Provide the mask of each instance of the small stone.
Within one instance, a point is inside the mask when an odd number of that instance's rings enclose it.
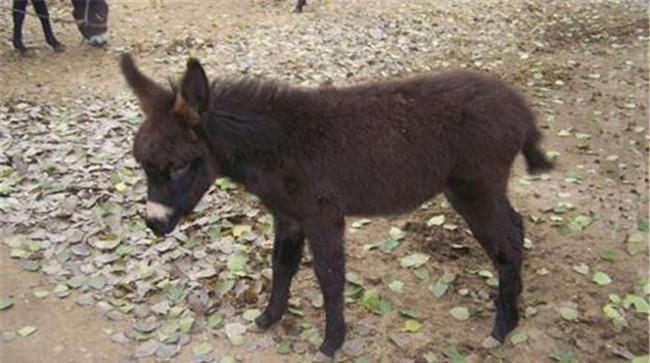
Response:
[[[247,330],[248,332],[257,333],[263,333],[267,330],[261,328],[254,322],[247,324]]]
[[[472,353],[465,358],[465,362],[468,363],[479,363],[484,362],[483,357],[480,355],[476,353]]]
[[[133,326],[136,330],[142,333],[150,333],[157,329],[158,328],[160,324],[159,323],[155,317],[152,316],[148,318],[147,319],[136,322]]]
[[[91,305],[95,302],[94,298],[91,294],[87,293],[85,294],[80,295],[75,299],[75,303],[76,303],[83,306]]]
[[[347,355],[350,356],[355,357],[359,355],[363,352],[364,345],[364,341],[361,339],[354,339],[350,340],[346,340],[342,347],[342,351]]]
[[[111,336],[111,340],[116,343],[121,344],[125,344],[130,342],[130,339],[125,336],[124,332],[120,332],[112,335]]]
[[[202,354],[200,355],[193,355],[192,360],[193,363],[212,363],[216,361],[216,358],[213,356],[209,354]]]
[[[553,327],[549,329],[548,328],[547,332],[550,336],[556,339],[563,339],[567,338],[566,336],[561,330],[556,327]]]
[[[9,342],[13,341],[16,337],[16,333],[12,331],[3,331],[0,335],[0,340],[4,342]]]
[[[245,344],[245,348],[247,352],[252,352],[258,350],[267,348],[276,345],[272,338],[267,335],[263,335],[258,339],[251,339],[247,340]],[[294,342],[294,352],[295,350],[295,344],[299,344]]]
[[[152,311],[157,314],[162,315],[166,315],[170,308],[169,302],[165,300],[162,301],[152,306],[151,307],[151,311]]]
[[[335,358],[333,357],[329,357],[320,351],[318,351],[315,355],[313,359],[314,362],[335,362]]]
[[[89,256],[91,253],[89,246],[85,243],[81,243],[73,246],[70,249],[73,254],[77,256],[84,257]]]
[[[629,351],[626,347],[622,346],[616,346],[612,347],[612,353],[616,356],[620,357],[626,360],[631,361],[635,358],[635,355]]]
[[[73,230],[68,230],[65,234],[65,240],[70,244],[76,244],[82,241],[82,240],[84,236],[84,232],[78,229],[71,229]]]
[[[308,351],[310,345],[309,343],[300,341],[301,342],[295,342],[293,345],[293,351],[297,354],[302,354]]]
[[[157,349],[155,353],[157,358],[161,358],[167,360],[172,358],[177,355],[180,351],[180,345],[168,344],[161,344]]]
[[[409,337],[407,334],[399,333],[391,333],[389,336],[392,342],[396,344],[396,345],[404,350],[408,343]]]
[[[134,307],[133,312],[136,317],[140,319],[141,319],[145,318],[151,314],[151,310],[149,306],[146,304],[139,304]]]
[[[322,293],[317,289],[313,288],[306,291],[305,295],[310,302],[311,302],[312,306],[316,308],[320,308],[322,307],[324,302]]]
[[[18,334],[22,337],[26,337],[32,334],[37,331],[37,328],[32,326],[26,326],[18,330]]]
[[[122,316],[118,311],[112,310],[105,314],[106,318],[113,321],[118,321],[122,319]]]
[[[241,335],[245,333],[247,329],[248,328],[244,325],[239,323],[229,323],[225,325],[224,329],[227,336],[229,337],[237,335]]]
[[[409,351],[413,351],[421,349],[425,347],[430,341],[429,337],[421,333],[391,333],[389,336],[391,340],[399,347],[405,350]]]
[[[179,338],[179,344],[184,345],[188,344],[190,341],[191,340],[189,335],[184,333],[182,333]]]
[[[94,240],[89,243],[95,248],[101,251],[109,251],[113,249],[118,246],[121,242],[119,238],[112,238],[114,239],[100,240]]]
[[[356,333],[362,336],[366,336],[370,334],[373,330],[374,329],[372,326],[362,322],[356,325],[355,328]]]
[[[159,341],[154,340],[150,340],[139,345],[136,349],[134,355],[135,358],[142,358],[150,356],[154,354],[160,345]]]
[[[165,252],[171,249],[176,247],[176,243],[170,239],[168,239],[163,242],[157,244],[153,247],[159,252]]]
[[[85,274],[88,275],[94,274],[97,270],[91,263],[87,263],[89,264],[84,264],[80,266],[80,271]]]
[[[482,342],[481,346],[484,348],[488,349],[492,349],[500,346],[502,344],[498,340],[491,336],[489,336]]]
[[[102,314],[106,314],[114,308],[108,303],[104,301],[100,301],[96,305],[98,309]]]
[[[210,305],[209,294],[204,290],[199,290],[201,291],[196,291],[189,294],[187,298],[188,306],[190,309],[198,315],[205,315],[206,312]]]

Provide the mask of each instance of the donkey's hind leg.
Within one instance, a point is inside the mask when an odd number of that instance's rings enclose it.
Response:
[[[458,180],[450,181],[445,194],[453,206],[465,219],[474,235],[486,251],[498,272],[499,278],[498,296],[496,300],[496,317],[491,335],[493,339],[488,338],[483,344],[487,346],[494,345],[494,339],[503,342],[508,333],[517,326],[519,318],[517,306],[518,297],[522,289],[521,274],[523,240],[524,235],[522,218],[511,206],[505,194],[506,177],[502,185],[485,185],[488,183]]]
[[[344,311],[345,259],[343,241],[345,222],[343,217],[333,210],[329,210],[317,218],[309,218],[304,225],[306,235],[313,258],[314,269],[324,298],[326,321],[325,338],[318,350],[330,357],[341,347],[345,339],[346,329],[344,317]]]

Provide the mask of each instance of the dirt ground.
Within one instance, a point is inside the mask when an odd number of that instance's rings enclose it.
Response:
[[[199,56],[214,74],[262,75],[314,86],[325,82],[340,85],[402,74],[462,67],[484,70],[516,86],[530,99],[545,135],[544,148],[556,157],[556,171],[541,177],[527,177],[521,159],[515,164],[509,190],[513,205],[524,215],[530,245],[526,252],[521,310],[526,311],[518,329],[528,340],[490,353],[479,346],[491,328],[493,309],[490,297],[496,292],[477,271],[493,271],[486,256],[466,230],[466,225],[442,198],[407,215],[377,219],[347,234],[348,269],[357,272],[367,286],[378,288],[396,307],[386,315],[373,314],[356,302],[347,303],[348,340],[362,344],[360,353],[341,354],[338,359],[359,362],[436,362],[461,362],[443,351],[452,344],[470,362],[621,362],[648,354],[648,315],[616,302],[612,294],[641,296],[647,303],[649,270],[647,230],[643,226],[648,220],[648,31],[647,4],[633,1],[548,3],[513,1],[501,7],[496,2],[376,1],[311,1],[303,15],[291,14],[291,1],[231,1],[111,1],[110,44],[101,50],[80,43],[77,30],[69,26],[55,26],[56,35],[68,48],[63,54],[48,50],[35,20],[28,17],[24,31],[26,44],[35,48],[31,57],[21,58],[10,49],[10,26],[1,26],[0,93],[5,111],[22,102],[82,109],[89,98],[108,105],[114,99],[130,97],[116,65],[117,55],[129,50],[144,70],[161,81],[179,72],[187,55]],[[0,361],[15,363],[58,362],[153,362],[152,356],[137,360],[131,355],[140,342],[113,342],[110,336],[127,328],[134,320],[129,314],[112,321],[95,308],[77,305],[72,298],[35,298],[34,289],[53,289],[55,282],[41,273],[25,271],[4,242],[0,246],[0,297],[13,296],[14,306],[0,312],[0,331],[17,331],[25,325],[38,327],[31,335],[0,342]],[[318,59],[329,59],[308,36],[337,27],[365,27],[377,18],[400,25],[411,15],[423,20],[420,30],[434,32],[440,37],[426,50],[412,48],[412,57],[389,60],[403,65],[393,68],[343,54],[332,44],[344,61],[323,65]],[[292,335],[290,326],[308,322],[322,329],[324,313],[313,307],[266,333],[249,333],[273,338],[273,344],[253,349],[232,345],[226,337],[199,330],[172,361],[191,363],[196,346],[209,341],[216,356],[230,355],[243,362],[310,362],[315,348],[280,355],[276,345]],[[271,44],[241,41],[242,34],[295,32],[305,48],[293,53]],[[428,255],[429,280],[423,281],[410,270],[400,267],[400,258],[418,251]],[[317,285],[307,261],[294,282],[293,294],[302,298]],[[12,206],[0,206],[0,242],[28,230],[8,220]],[[446,270],[457,276],[446,295],[436,299],[426,287]],[[393,225],[406,232],[399,246],[389,253],[369,246],[386,240]],[[398,311],[408,306],[424,325],[415,333],[403,333],[404,318]],[[619,329],[602,311],[610,303],[625,318],[627,326]],[[471,318],[465,322],[454,319],[448,310],[460,305],[469,307]],[[578,319],[565,319],[557,312],[563,307],[573,307],[580,313]],[[591,281],[595,272],[604,271],[613,282],[602,286]],[[0,126],[0,140],[18,135],[9,122]],[[401,293],[387,287],[386,277],[404,282]],[[429,218],[444,214],[446,228],[427,224]],[[640,232],[642,239],[631,253],[629,237]],[[52,12],[66,16],[66,6],[56,3]],[[500,37],[498,21],[508,23],[506,37]],[[586,276],[575,270],[581,263],[590,267]],[[343,31],[332,37],[342,39],[353,34]],[[585,227],[578,224],[585,215],[590,219]],[[252,203],[241,194],[237,203]],[[252,307],[263,308],[264,296]],[[0,204],[8,201],[0,192]]]

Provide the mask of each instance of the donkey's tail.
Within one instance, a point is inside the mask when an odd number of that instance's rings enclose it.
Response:
[[[541,134],[535,125],[533,124],[526,135],[526,139],[523,146],[522,151],[526,160],[527,165],[527,169],[530,174],[539,174],[553,169],[553,165],[547,158],[541,149],[538,144],[541,138]]]

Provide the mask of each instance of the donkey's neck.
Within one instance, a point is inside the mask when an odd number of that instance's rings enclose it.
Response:
[[[218,80],[213,82],[211,99],[208,111],[203,115],[207,136],[221,158],[230,160],[241,159],[250,159],[263,154],[269,156],[275,153],[287,137],[287,123],[293,119],[292,98],[297,91],[292,90],[276,83],[247,79],[242,80]]]

